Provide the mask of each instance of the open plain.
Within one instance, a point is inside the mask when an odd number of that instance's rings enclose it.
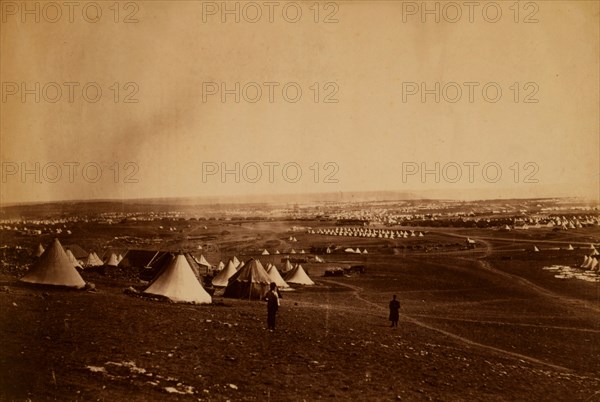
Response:
[[[204,255],[213,265],[235,255],[243,261],[252,257],[281,266],[281,259],[290,254],[261,255],[260,250],[308,250],[332,244],[368,250],[368,254],[348,254],[342,249],[323,256],[325,263],[306,262],[302,265],[316,284],[284,292],[274,333],[266,330],[266,303],[225,298],[215,291],[211,305],[178,304],[139,296],[123,291],[128,288],[144,288],[136,273],[117,268],[102,273],[82,270],[83,279],[96,285],[96,291],[78,291],[29,286],[16,281],[22,273],[6,268],[1,276],[0,309],[0,400],[212,400],[308,401],[313,400],[508,400],[589,401],[600,400],[600,282],[556,278],[553,272],[542,269],[555,264],[578,266],[592,243],[598,243],[600,232],[596,226],[567,231],[538,230],[505,232],[479,228],[409,228],[423,232],[425,236],[395,239],[340,237],[314,234],[299,228],[292,233],[296,241],[290,244],[290,229],[299,222],[272,219],[251,221],[176,221],[182,230],[161,235],[161,247],[173,250],[192,248],[194,241],[219,245],[205,248]],[[126,238],[156,237],[157,223],[129,221],[111,225],[86,222],[71,224],[69,241],[97,250],[104,244],[110,249],[127,248]],[[47,244],[52,237],[27,237],[3,231],[3,246],[33,250],[39,241]],[[400,327],[389,328],[387,303],[395,293],[401,302]],[[324,276],[325,269],[364,264],[366,272],[337,277]],[[312,230],[331,227],[331,222],[301,221]],[[474,247],[464,247],[466,238],[476,241]]]

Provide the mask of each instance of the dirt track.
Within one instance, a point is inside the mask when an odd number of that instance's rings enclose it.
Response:
[[[429,330],[434,331],[451,338],[469,345],[495,352],[519,360],[524,360],[550,368],[561,371],[568,372],[572,372],[573,370],[536,359],[536,358],[486,345],[471,340],[459,335],[454,334],[426,323],[406,314],[401,314],[402,321],[407,321]],[[385,307],[367,300],[359,295],[365,290],[357,286],[344,284],[331,280],[320,280],[323,282],[335,283],[339,285],[347,287],[351,289],[355,297],[371,307],[377,309],[383,313],[387,310]],[[491,322],[476,320],[469,320],[470,322],[479,323],[491,324]],[[587,332],[594,332],[600,334],[600,330],[583,330]],[[453,320],[455,319],[441,318],[448,320]],[[431,316],[428,318],[437,318]]]

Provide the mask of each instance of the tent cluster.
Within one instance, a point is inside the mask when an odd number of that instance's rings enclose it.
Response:
[[[170,262],[163,267],[143,293],[145,294],[162,296],[176,302],[203,303],[212,303],[212,298],[202,286],[184,255],[181,253],[176,256],[170,256]],[[26,275],[22,277],[20,281],[33,284],[59,286],[80,289],[85,287],[85,282],[73,264],[77,263],[69,249],[66,252],[56,238],[51,245],[44,251]],[[89,253],[87,262],[92,266],[103,264],[95,253]],[[106,265],[118,264],[118,256],[112,253],[107,257]]]
[[[87,252],[79,246],[75,244],[64,246],[61,245],[71,265],[78,269],[84,269],[90,267],[109,266],[116,267],[123,257],[120,254],[110,253],[105,257],[104,261],[94,252]],[[42,244],[38,244],[33,254],[37,258],[41,257],[45,250]]]
[[[280,289],[290,289],[290,284],[305,285],[315,285],[300,264],[293,266],[287,259],[281,274],[274,264],[269,263],[265,269],[259,260],[251,259],[242,264],[234,255],[212,280],[213,287],[225,287],[224,296],[251,300],[264,298],[272,282],[276,283]],[[212,299],[203,287],[199,277],[197,264],[210,265],[203,256],[196,258],[181,252],[176,255],[166,252],[154,254],[147,268],[156,268],[151,282],[142,294],[165,297],[175,302],[185,302],[198,304],[211,303]],[[56,238],[49,247],[45,249],[28,273],[19,280],[27,283],[70,287],[80,289],[86,286],[76,267],[79,263],[70,251],[63,248]],[[95,253],[89,253],[84,266],[117,265],[119,257],[112,252],[103,263]]]
[[[590,282],[600,282],[600,265],[597,258],[599,254],[594,245],[590,245],[589,249],[590,251],[589,255],[584,255],[584,258],[581,264],[572,267],[561,265],[553,265],[542,269],[555,272],[554,277],[560,279],[571,279],[573,278],[583,280]]]
[[[348,228],[344,227],[337,227],[335,228],[314,230],[310,229],[307,233],[312,234],[335,236],[337,236],[371,238],[384,238],[389,239],[415,237],[424,237],[423,232],[417,232],[413,230],[400,230],[378,229],[355,227]]]
[[[236,266],[234,260],[230,259],[225,268],[218,273],[212,280],[212,285],[216,287],[225,288],[224,293],[225,297],[252,299],[260,299],[268,292],[270,283],[274,282],[281,289],[285,290],[290,288],[290,284],[303,285],[314,285],[314,283],[300,264],[294,266],[287,260],[282,270],[283,276],[274,264],[268,263],[266,269],[259,260],[251,258],[243,264]]]
[[[32,220],[27,222],[33,226],[28,227],[22,223],[25,223],[19,220],[14,221],[15,226],[7,225],[0,225],[0,231],[13,231],[28,235],[32,235],[53,234],[62,234],[71,235],[72,231],[65,225],[55,228],[50,225],[55,225],[62,221],[63,222],[67,221],[60,219],[58,220]],[[44,225],[41,227],[35,227],[35,226]],[[19,226],[20,223],[23,226]]]

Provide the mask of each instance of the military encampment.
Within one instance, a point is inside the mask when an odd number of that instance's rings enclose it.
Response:
[[[0,0],[0,402],[76,401],[87,402],[389,402],[600,402],[600,0],[367,0],[241,1],[151,0],[60,1]]]
[[[348,203],[341,212],[332,207],[328,219],[286,210],[262,208],[262,217],[250,220],[243,218],[257,207],[238,205],[237,217],[220,220],[203,218],[220,212],[204,205],[186,215],[165,211],[122,213],[117,224],[110,224],[101,210],[96,218],[72,219],[68,225],[15,218],[2,224],[2,326],[4,345],[0,354],[12,370],[4,370],[0,395],[26,398],[25,390],[52,398],[70,394],[73,386],[89,399],[94,394],[122,401],[132,383],[145,399],[184,398],[244,400],[279,394],[283,400],[294,400],[296,386],[304,385],[303,400],[319,398],[377,400],[391,366],[410,385],[392,385],[393,399],[404,394],[408,400],[421,399],[417,389],[441,399],[459,399],[468,384],[502,381],[517,399],[552,393],[560,399],[586,399],[600,384],[594,374],[600,370],[598,308],[600,227],[597,215],[579,213],[546,201],[549,212],[539,212],[541,200],[507,209],[506,202],[481,204],[479,214],[461,213],[459,202],[401,202],[403,213],[372,211],[368,203]],[[266,295],[273,282],[280,296],[276,331],[266,331]],[[387,304],[394,293],[401,304],[398,328],[388,328]],[[56,229],[39,236],[20,229],[59,226],[72,232],[56,237]],[[26,373],[43,376],[38,385],[20,381]],[[342,384],[332,389],[331,375],[341,376]],[[575,388],[566,373],[576,373],[579,386]],[[290,384],[281,374],[288,371],[296,379]],[[434,213],[427,215],[418,213],[424,204]],[[450,379],[444,382],[422,382],[425,378]],[[275,366],[253,358],[258,353]],[[502,213],[484,212],[498,207]],[[55,216],[66,214],[64,205]],[[256,377],[272,380],[255,383]]]

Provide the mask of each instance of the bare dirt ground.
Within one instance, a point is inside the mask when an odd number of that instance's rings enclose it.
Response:
[[[321,277],[324,267],[316,263],[304,266],[318,285],[284,293],[275,333],[267,332],[265,303],[216,298],[211,306],[194,306],[155,301],[127,295],[122,290],[135,283],[84,273],[84,279],[96,283],[97,292],[81,292],[20,286],[13,275],[0,276],[4,291],[0,293],[0,400],[214,400],[306,401],[317,400],[396,400],[485,401],[500,400],[573,401],[600,401],[600,283],[558,280],[541,267],[556,263],[578,264],[586,250],[529,253],[531,238],[512,238],[511,243],[482,231],[477,250],[432,253],[403,251],[400,255],[388,252],[381,239],[335,239],[371,249],[369,256],[328,255],[328,264],[366,263],[367,273],[350,277]],[[242,250],[256,231],[263,241],[287,245],[287,234],[270,232],[264,225],[254,228],[246,225],[243,238],[230,239],[231,249]],[[395,292],[402,303],[399,329],[389,328],[387,303]],[[328,241],[299,234],[294,249],[308,248],[316,241]],[[558,238],[549,240],[561,244],[576,239]],[[589,233],[580,243],[596,238],[598,233]]]

